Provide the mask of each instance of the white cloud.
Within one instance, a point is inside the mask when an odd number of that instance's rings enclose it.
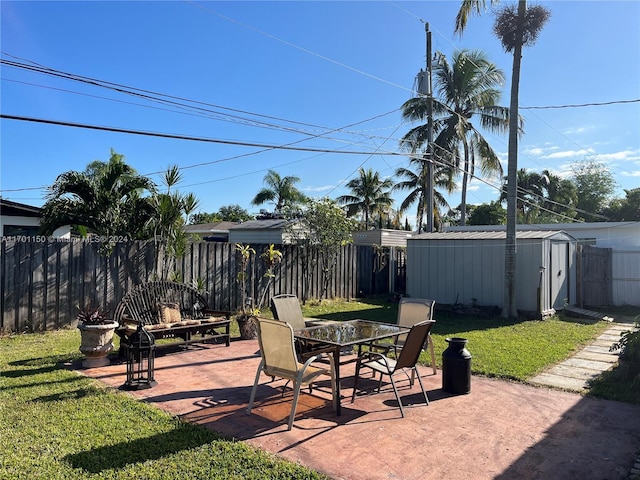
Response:
[[[579,157],[577,156],[583,157],[587,155],[592,155],[596,152],[590,148],[588,149],[574,150],[570,150],[555,152],[548,155],[543,156],[540,158],[549,159],[561,159],[566,158]]]
[[[623,171],[619,174],[622,176],[627,177],[640,177],[640,170],[636,170],[638,171]]]
[[[627,161],[636,160],[640,159],[640,152],[636,150],[623,150],[623,151],[606,154],[598,154],[597,159],[601,161]]]
[[[537,156],[541,156],[543,155],[545,151],[544,149],[539,147],[534,147],[536,148],[532,148],[523,150],[523,153],[527,155]]]
[[[564,135],[581,134],[585,133],[594,129],[596,127],[592,126],[583,126],[579,127],[574,127],[566,129],[563,133]]]
[[[335,185],[324,185],[326,186],[312,187],[306,187],[302,189],[302,190],[306,192],[317,193],[327,191],[332,189],[335,188]]]

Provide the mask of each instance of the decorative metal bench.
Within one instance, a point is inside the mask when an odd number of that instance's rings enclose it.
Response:
[[[156,343],[156,349],[196,343],[203,343],[221,339],[225,340],[226,346],[230,346],[230,330],[231,312],[225,311],[210,310],[206,300],[197,289],[189,285],[168,281],[151,281],[136,286],[122,298],[115,310],[114,319],[120,324],[116,332],[120,338],[121,347],[128,344],[128,339],[137,329],[140,324],[157,339],[173,338],[177,341]]]

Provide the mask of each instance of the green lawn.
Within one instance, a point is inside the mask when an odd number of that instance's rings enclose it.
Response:
[[[80,359],[78,330],[63,330],[44,334],[31,334],[0,338],[0,434],[4,446],[0,454],[0,478],[15,479],[176,479],[275,479],[324,478],[319,474],[250,447],[221,437],[201,427],[184,423],[152,406],[135,400],[129,396],[103,387],[100,383],[64,368],[64,363]],[[567,357],[606,328],[606,324],[583,325],[558,319],[514,322],[498,319],[480,319],[437,312],[433,335],[438,361],[446,345],[445,338],[454,336],[467,338],[474,373],[523,381],[553,363]],[[302,308],[305,315],[333,319],[363,318],[380,321],[395,322],[397,306],[380,300],[345,302],[338,301],[310,302]]]

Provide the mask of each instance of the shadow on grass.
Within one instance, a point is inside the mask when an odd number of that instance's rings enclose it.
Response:
[[[75,400],[87,397],[98,397],[106,394],[105,390],[92,386],[80,388],[72,390],[67,390],[57,393],[38,397],[31,400],[34,402],[42,402],[42,403],[63,401],[70,400]]]
[[[60,368],[59,364],[70,362],[80,357],[80,354],[72,353],[73,354],[51,355],[9,362],[8,365],[13,366],[36,367],[42,367],[41,370],[32,369],[26,370],[22,370],[23,375],[29,374],[44,373]]]
[[[86,472],[96,474],[106,470],[119,470],[129,465],[154,460],[189,449],[196,448],[219,439],[215,434],[199,427],[185,423],[177,425],[175,429],[168,432],[134,440],[97,448],[69,455],[63,458],[75,468],[81,469]]]
[[[611,370],[605,372],[589,382],[589,391],[587,395],[593,397],[619,401],[634,404],[640,405],[640,373],[636,377],[635,372],[630,372],[627,366],[623,365],[619,365]]]
[[[453,336],[457,333],[496,328],[515,325],[530,320],[526,318],[516,319],[505,319],[498,316],[489,317],[482,315],[457,314],[448,310],[444,310],[436,308],[434,318],[437,322],[433,329],[434,333],[445,336]],[[387,302],[386,298],[367,298],[357,299],[359,303],[374,306],[375,308],[360,309],[352,311],[344,311],[318,314],[315,318],[321,318],[326,320],[343,321],[357,319],[362,319],[395,324],[397,320],[398,303]]]

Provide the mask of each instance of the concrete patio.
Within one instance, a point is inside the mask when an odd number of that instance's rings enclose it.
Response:
[[[640,448],[640,406],[588,398],[575,393],[473,376],[469,395],[451,395],[443,392],[440,371],[434,376],[429,367],[421,370],[431,404],[426,407],[417,384],[411,389],[403,382],[400,392],[404,405],[413,404],[402,419],[393,392],[384,386],[381,394],[357,396],[354,404],[350,403],[353,381],[354,363],[343,367],[343,414],[338,418],[331,408],[329,382],[323,382],[310,396],[307,389],[301,396],[294,428],[287,432],[286,425],[292,398],[290,391],[281,398],[282,382],[266,383],[269,379],[263,376],[252,415],[245,412],[259,359],[257,340],[232,341],[230,348],[223,345],[192,346],[190,350],[161,356],[156,359],[156,387],[129,393],[172,414],[317,470],[335,479],[515,479],[627,479]],[[125,382],[125,364],[114,364],[110,366],[80,371],[118,389]],[[364,380],[359,386],[371,391],[375,384]]]

